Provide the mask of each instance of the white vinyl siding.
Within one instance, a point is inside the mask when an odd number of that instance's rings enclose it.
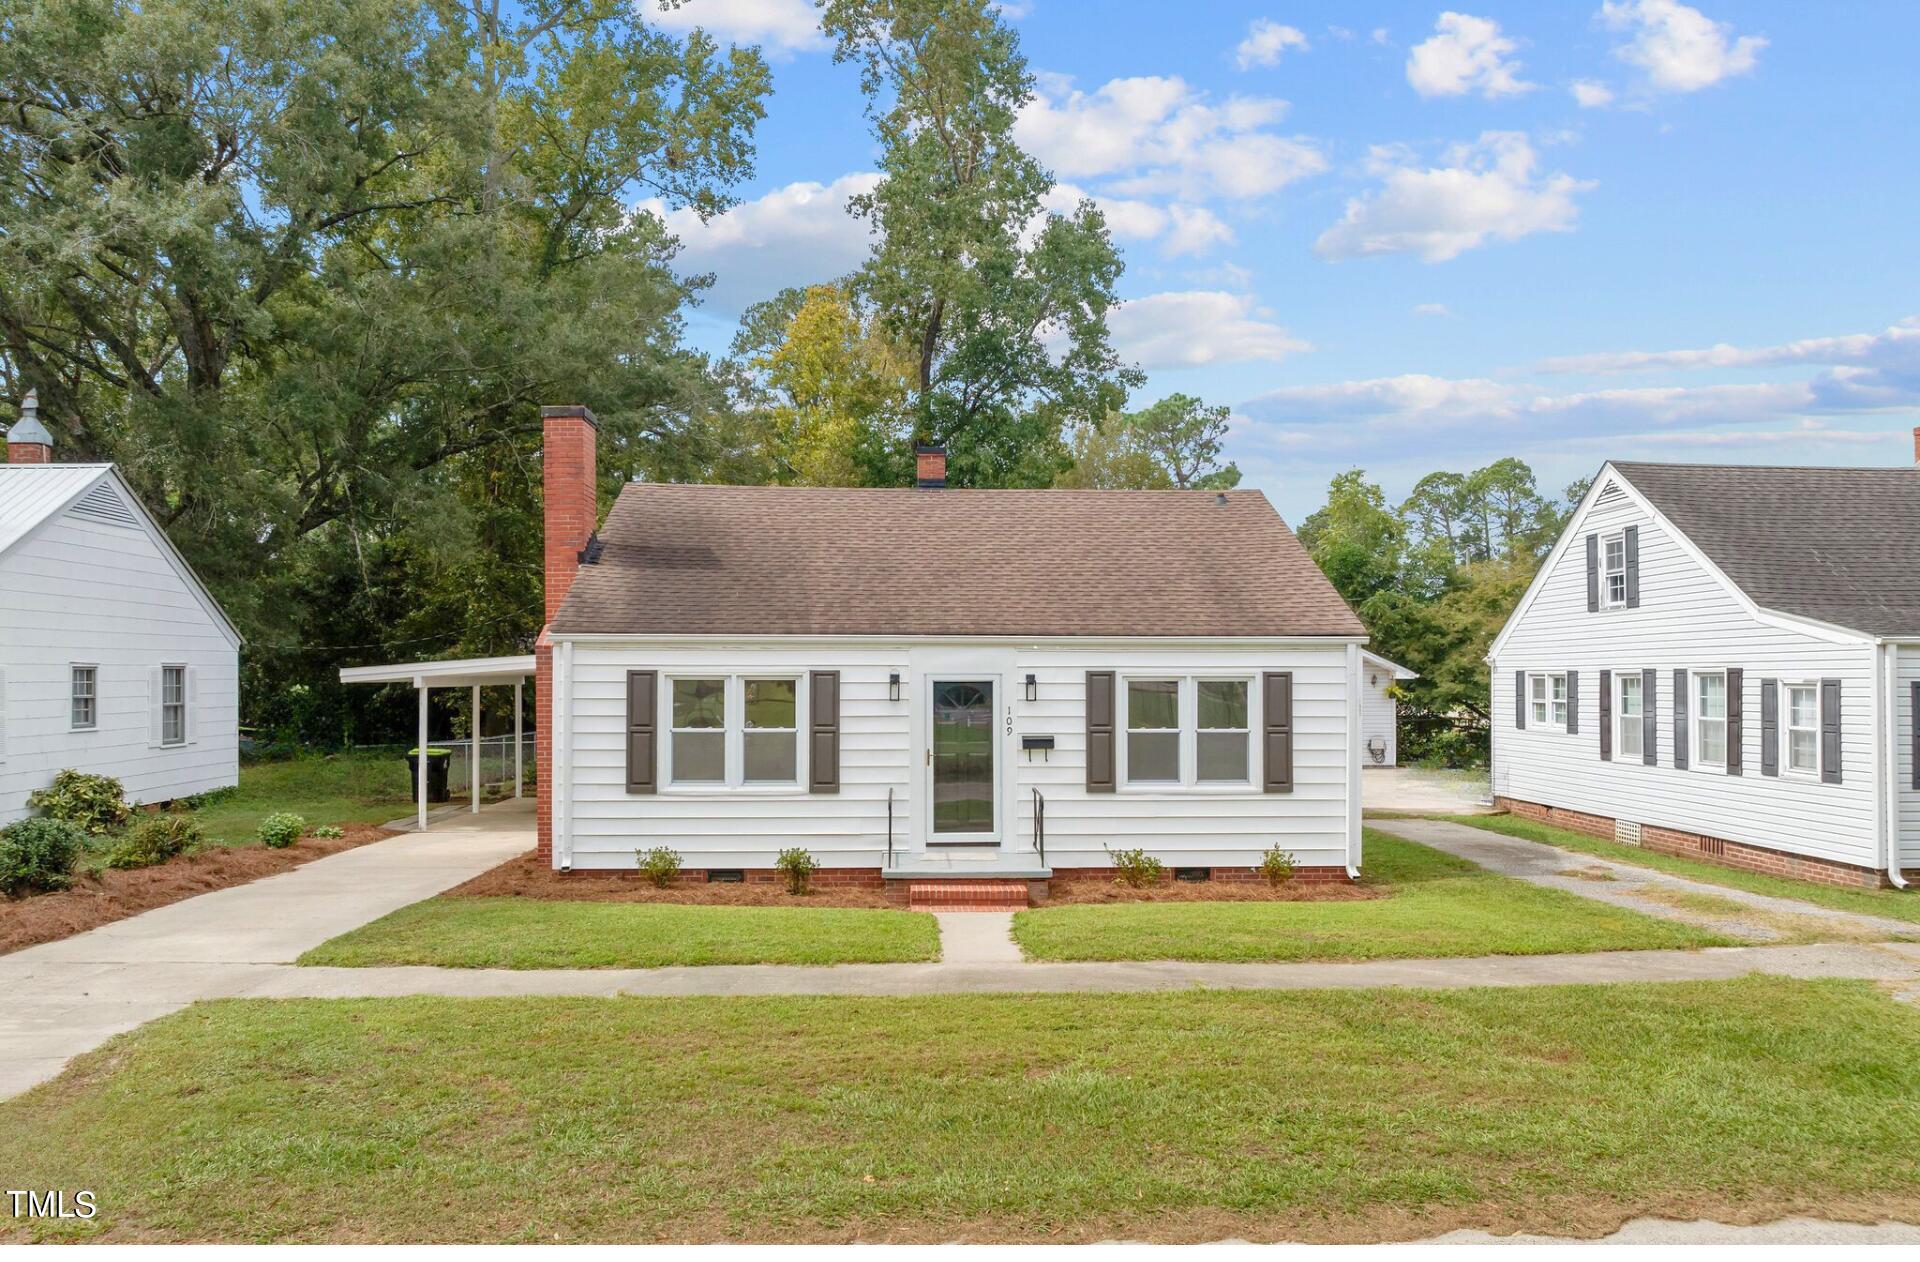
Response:
[[[1365,766],[1393,766],[1397,764],[1397,706],[1392,691],[1396,681],[1389,670],[1372,662],[1363,660],[1362,689],[1362,711],[1363,761]]]
[[[574,868],[631,868],[640,842],[674,847],[689,868],[770,867],[782,847],[805,846],[824,867],[879,867],[885,860],[890,791],[898,863],[914,858],[912,826],[924,773],[916,730],[924,715],[919,698],[929,676],[969,677],[974,667],[954,664],[950,653],[985,653],[974,646],[678,645],[574,644],[564,810]],[[1253,865],[1270,845],[1281,844],[1305,867],[1346,863],[1350,742],[1346,645],[1281,648],[1153,648],[1076,646],[998,648],[995,747],[1005,779],[997,818],[1006,826],[1001,845],[939,859],[958,866],[995,859],[1033,864],[1034,792],[1046,797],[1046,860],[1053,867],[1110,867],[1108,848],[1143,847],[1171,865]],[[625,673],[631,669],[659,669],[662,695],[673,676],[753,678],[831,670],[840,672],[840,791],[809,795],[803,766],[800,785],[789,789],[717,786],[677,789],[665,782],[657,795],[625,792]],[[1115,670],[1118,694],[1128,679],[1238,678],[1249,682],[1249,728],[1260,730],[1258,677],[1266,670],[1293,673],[1294,790],[1284,794],[1261,793],[1257,783],[1132,785],[1105,794],[1086,791],[1085,689],[1088,670]],[[1023,736],[1052,737],[1051,751],[1023,753]],[[900,700],[889,700],[888,675],[900,674]],[[1036,678],[1036,699],[1026,700],[1026,675]],[[1258,778],[1257,756],[1249,752],[1249,774]]]
[[[1871,867],[1878,863],[1872,647],[1765,622],[1748,612],[1737,597],[1624,491],[1603,486],[1542,579],[1526,609],[1507,629],[1492,662],[1493,788],[1501,796]],[[1842,681],[1842,784],[1784,774],[1763,776],[1761,686],[1766,679],[1781,681],[1781,726],[1786,725],[1784,683],[1833,678]],[[1741,775],[1700,774],[1701,715],[1696,686],[1687,693],[1689,768],[1674,768],[1674,670],[1719,675],[1736,666],[1744,671]],[[1597,619],[1587,610],[1584,535],[1615,535],[1637,524],[1641,604]],[[1570,738],[1553,729],[1515,728],[1514,673],[1580,672],[1580,733]],[[1618,679],[1650,669],[1656,686],[1642,701],[1654,711],[1655,764],[1629,756],[1619,734]],[[1599,671],[1612,670],[1616,683],[1614,758],[1598,758]]]

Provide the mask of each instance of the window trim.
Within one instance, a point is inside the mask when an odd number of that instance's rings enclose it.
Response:
[[[1631,760],[1639,763],[1644,760],[1644,720],[1646,699],[1644,693],[1644,680],[1639,670],[1614,671],[1613,719],[1615,726],[1613,737],[1614,762]],[[1629,716],[1625,703],[1629,683],[1633,686],[1637,705],[1636,711]],[[1641,746],[1630,751],[1626,748],[1628,731],[1633,732],[1633,740]]]
[[[1778,682],[1780,693],[1780,708],[1777,737],[1779,744],[1779,773],[1781,777],[1817,783],[1821,781],[1824,749],[1820,680],[1782,680]],[[1814,735],[1812,769],[1796,769],[1793,765],[1791,735],[1794,730],[1809,731]],[[1795,689],[1809,690],[1813,694],[1812,721],[1811,727],[1794,728],[1792,721],[1792,694]]]
[[[99,730],[99,663],[74,662],[69,664],[69,730],[75,732],[90,732]],[[82,724],[75,715],[75,704],[84,699],[87,703],[89,714],[88,720]],[[88,691],[83,699],[78,691],[79,676],[82,671],[88,672]]]
[[[1564,671],[1527,671],[1528,687],[1528,729],[1568,735],[1571,711],[1568,689],[1568,673]],[[1558,722],[1553,719],[1556,705],[1560,711]],[[1554,689],[1557,681],[1558,695]]]
[[[1626,538],[1624,530],[1601,536],[1600,544],[1600,605],[1603,610],[1623,609],[1627,607],[1627,573]],[[1617,546],[1619,551],[1619,566],[1616,570],[1612,564],[1613,549]],[[1613,583],[1617,577],[1619,585],[1619,596],[1615,599],[1613,592]]]
[[[657,792],[664,795],[722,797],[755,796],[808,797],[808,741],[801,738],[809,726],[811,699],[807,671],[801,668],[691,667],[660,672],[656,716],[657,728],[664,736]],[[745,680],[791,680],[795,687],[795,778],[791,781],[745,781]],[[721,728],[680,729],[673,726],[673,687],[675,680],[712,680],[723,680],[723,722]],[[681,782],[673,778],[673,744],[682,731],[723,733],[723,779]],[[752,729],[767,732],[783,732],[787,729]]]
[[[160,664],[160,748],[178,748],[188,744],[188,709],[191,703],[190,688],[190,671],[185,663],[174,662]],[[178,705],[180,717],[179,736],[170,740],[167,734],[167,713],[169,705]],[[179,671],[180,702],[170,703],[167,699],[167,686],[169,672]]]
[[[1222,794],[1230,795],[1263,793],[1253,736],[1263,728],[1258,671],[1245,670],[1189,671],[1140,670],[1115,672],[1116,792],[1140,794],[1171,793],[1194,795]],[[1243,780],[1198,780],[1198,683],[1203,680],[1221,680],[1244,683],[1247,691],[1247,777]],[[1129,683],[1148,681],[1172,681],[1178,683],[1177,706],[1179,726],[1175,729],[1139,729],[1151,732],[1177,731],[1180,779],[1160,781],[1134,781],[1130,779],[1128,737],[1134,730],[1129,725]],[[1205,729],[1211,732],[1228,732],[1236,729]]]
[[[1690,718],[1691,766],[1699,769],[1724,771],[1727,767],[1727,742],[1729,738],[1729,705],[1725,669],[1689,671],[1692,711]],[[1717,718],[1707,716],[1703,686],[1707,680],[1719,680],[1721,689],[1721,713]],[[1720,730],[1721,754],[1717,760],[1705,754],[1704,740],[1710,724],[1717,724]]]

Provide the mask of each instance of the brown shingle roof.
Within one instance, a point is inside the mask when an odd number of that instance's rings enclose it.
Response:
[[[650,484],[625,486],[600,533],[604,548],[598,563],[583,567],[553,623],[559,633],[1126,636],[1360,636],[1364,629],[1260,492],[1165,491],[819,489]]]
[[[1920,471],[1910,467],[1806,468],[1613,462],[1613,466],[1759,606],[1875,635],[1920,635]]]

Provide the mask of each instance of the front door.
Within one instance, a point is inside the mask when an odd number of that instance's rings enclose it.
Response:
[[[999,835],[995,712],[997,679],[981,677],[963,678],[932,677],[929,681],[928,779],[931,814],[929,843],[935,845],[996,845]]]

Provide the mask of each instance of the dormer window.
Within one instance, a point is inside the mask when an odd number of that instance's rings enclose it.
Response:
[[[1606,537],[1603,543],[1602,591],[1605,608],[1624,608],[1627,604],[1628,595],[1626,542],[1624,533]]]

